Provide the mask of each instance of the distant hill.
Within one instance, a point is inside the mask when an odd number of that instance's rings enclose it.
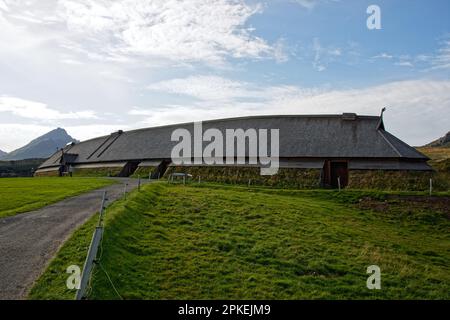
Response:
[[[63,147],[68,143],[77,140],[67,134],[65,130],[61,128],[57,128],[31,141],[31,142],[24,146],[7,154],[7,155],[2,157],[1,160],[18,160],[36,158],[47,158],[59,149]]]
[[[2,157],[6,156],[7,153],[1,150],[0,151],[0,159],[2,159]]]
[[[440,172],[450,173],[450,131],[447,134],[440,138],[422,147],[416,148],[421,152],[427,156],[431,159],[428,163],[436,170]]]
[[[0,161],[0,177],[32,177],[34,172],[45,159],[27,159],[25,160],[20,160]]]
[[[450,130],[447,134],[440,138],[424,146],[425,147],[450,147]]]

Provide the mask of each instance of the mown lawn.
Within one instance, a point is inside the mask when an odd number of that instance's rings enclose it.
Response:
[[[125,200],[120,200],[107,209],[105,234],[102,246],[101,265],[107,272],[122,298],[127,299],[450,299],[450,224],[446,204],[449,196],[441,196],[439,206],[426,202],[422,205],[411,203],[381,192],[292,191],[215,185],[189,186],[154,183],[143,187],[141,192],[134,192]],[[77,231],[65,245],[33,289],[30,295],[31,299],[73,299],[74,292],[66,289],[67,267],[73,263],[82,267],[96,220],[94,216],[87,224]],[[95,267],[89,299],[119,299],[101,268]],[[381,268],[381,290],[370,290],[366,288],[367,267],[375,264]]]
[[[0,217],[10,216],[15,214],[29,211],[37,209],[71,196],[73,196],[114,183],[114,181],[106,179],[96,178],[43,177],[37,177],[33,178],[0,178]]]

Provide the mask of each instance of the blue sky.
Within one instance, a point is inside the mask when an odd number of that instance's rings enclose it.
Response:
[[[316,5],[308,10],[293,1],[275,1],[267,5],[266,14],[255,15],[250,21],[261,37],[274,41],[284,39],[288,51],[292,50],[295,56],[277,68],[277,73],[291,81],[308,86],[319,86],[327,82],[337,87],[373,85],[396,79],[412,79],[419,76],[430,65],[423,61],[417,61],[418,56],[433,56],[441,47],[439,43],[448,37],[450,22],[449,16],[450,3],[446,1],[373,1],[350,0],[348,1],[316,1]],[[381,9],[382,30],[367,30],[366,21],[368,16],[365,12],[367,7],[375,2]],[[323,49],[322,62],[327,72],[318,72],[311,63],[314,53],[314,39]],[[255,75],[261,71],[259,64],[253,64]],[[263,72],[273,70],[273,66],[267,65],[262,68]],[[440,70],[440,75],[447,78],[448,70]],[[297,73],[288,70],[302,70]],[[334,51],[340,55],[331,55]],[[380,57],[384,52],[385,58]],[[405,64],[410,62],[412,66]]]
[[[398,0],[383,1],[343,0],[276,0],[272,1],[216,0],[205,1],[147,0],[32,0],[22,1],[0,0],[0,149],[9,151],[56,127],[63,127],[76,138],[82,140],[115,131],[180,122],[257,114],[315,114],[353,112],[377,115],[384,106],[388,107],[385,117],[387,129],[412,145],[420,145],[445,134],[450,128],[450,34],[450,1]],[[381,30],[369,30],[366,25],[368,6],[375,4],[381,9]]]

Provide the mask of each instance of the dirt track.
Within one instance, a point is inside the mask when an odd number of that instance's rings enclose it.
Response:
[[[0,219],[0,299],[24,299],[34,282],[45,269],[50,260],[56,253],[59,248],[74,230],[100,209],[103,190],[107,191],[108,204],[122,196],[124,189],[124,183],[128,183],[127,191],[137,186],[137,179],[124,179],[117,179],[119,183],[64,200],[37,210]]]

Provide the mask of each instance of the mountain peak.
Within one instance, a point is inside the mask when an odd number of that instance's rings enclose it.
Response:
[[[62,138],[64,139],[68,137],[69,138],[73,139],[66,131],[65,129],[59,127],[57,128],[52,130],[37,138],[33,140],[32,141],[47,139],[58,139]]]
[[[47,158],[59,149],[63,148],[65,146],[69,143],[77,140],[72,137],[67,133],[65,129],[58,127],[33,140],[26,145],[18,149],[13,151],[6,155],[2,157],[2,160],[17,160],[35,158]]]

